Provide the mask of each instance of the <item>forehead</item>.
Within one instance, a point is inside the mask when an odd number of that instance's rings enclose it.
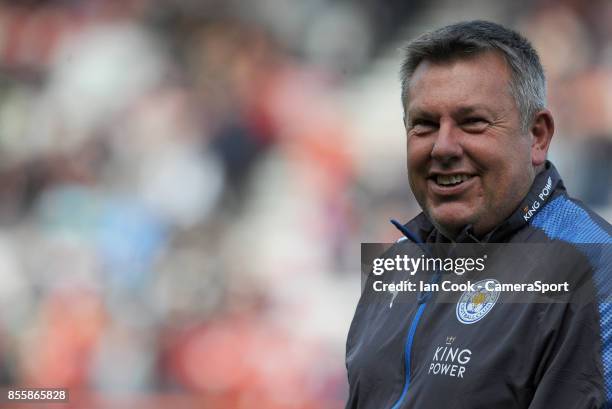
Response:
[[[487,52],[468,57],[453,59],[449,61],[437,62],[426,60],[419,64],[412,77],[408,89],[408,100],[407,113],[415,110],[422,111],[438,111],[448,109],[455,109],[459,106],[485,106],[492,110],[503,110],[515,108],[514,100],[510,92],[510,86],[511,72],[503,56],[495,52]]]

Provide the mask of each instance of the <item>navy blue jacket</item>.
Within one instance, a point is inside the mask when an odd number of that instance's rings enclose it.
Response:
[[[461,243],[499,243],[532,245],[548,245],[552,252],[542,251],[508,259],[498,266],[505,278],[526,281],[538,274],[546,281],[559,282],[566,281],[579,290],[550,302],[491,302],[480,319],[460,308],[462,293],[446,294],[451,302],[440,302],[442,294],[402,293],[393,301],[397,294],[372,294],[372,282],[382,277],[369,274],[349,331],[346,348],[349,394],[346,408],[354,409],[417,408],[515,409],[572,408],[612,408],[612,261],[610,257],[612,245],[612,226],[578,202],[568,197],[560,177],[552,164],[547,163],[546,169],[537,176],[529,193],[514,213],[485,237],[476,239],[467,226],[455,241]],[[424,214],[404,225],[418,241],[431,244],[449,242],[434,227]],[[466,279],[451,274],[453,280]],[[398,278],[389,274],[388,281]],[[500,300],[510,295],[501,293]]]

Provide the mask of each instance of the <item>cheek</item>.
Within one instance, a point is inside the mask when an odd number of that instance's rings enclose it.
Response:
[[[409,183],[411,190],[418,202],[422,207],[425,206],[425,199],[427,188],[427,182],[426,178],[427,170],[427,165],[430,157],[431,147],[424,138],[415,139],[407,141],[407,166]]]
[[[407,144],[407,151],[408,169],[411,173],[426,172],[426,164],[429,159],[431,150],[431,144],[424,138],[419,138],[413,137],[408,139]]]
[[[488,169],[485,173],[482,189],[487,203],[490,203],[492,207],[502,207],[506,206],[506,202],[515,200],[515,196],[523,194],[521,192],[525,190],[526,184],[530,186],[530,178],[528,165],[525,160],[527,157],[524,152],[511,152],[507,155],[503,156],[492,154],[489,158],[495,160],[488,160],[486,165]]]

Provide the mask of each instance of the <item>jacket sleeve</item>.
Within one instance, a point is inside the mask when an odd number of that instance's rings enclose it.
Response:
[[[534,396],[528,409],[562,408],[575,409],[596,409],[611,408],[610,403],[606,401],[606,392],[602,361],[602,341],[600,324],[599,303],[592,301],[586,304],[568,303],[553,303],[544,305],[543,311],[539,318],[542,331],[543,352],[534,380],[536,386]]]

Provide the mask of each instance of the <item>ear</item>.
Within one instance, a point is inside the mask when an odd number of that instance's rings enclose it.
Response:
[[[554,131],[554,120],[551,113],[547,108],[538,112],[535,116],[530,128],[530,134],[532,138],[531,153],[531,159],[534,167],[538,167],[544,164],[546,160],[547,154]]]

